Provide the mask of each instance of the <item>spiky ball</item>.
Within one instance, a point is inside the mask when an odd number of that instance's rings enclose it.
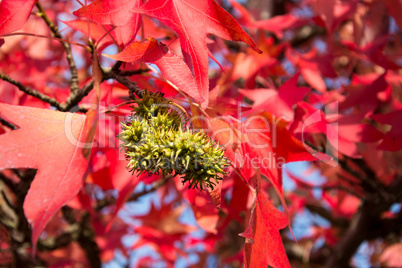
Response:
[[[227,157],[224,156],[224,149],[207,135],[203,132],[195,132],[188,126],[184,116],[165,100],[162,94],[152,94],[145,92],[142,100],[136,100],[137,106],[133,106],[133,113],[130,121],[122,124],[122,131],[118,136],[123,142],[126,157],[129,162],[127,167],[131,172],[138,171],[141,173],[156,174],[161,174],[165,177],[167,174],[178,175],[182,175],[183,183],[189,181],[189,188],[198,188],[203,189],[203,184],[212,189],[218,181],[223,179],[227,174],[224,170],[230,163]]]

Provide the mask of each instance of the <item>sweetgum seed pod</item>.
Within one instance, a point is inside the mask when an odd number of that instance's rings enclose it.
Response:
[[[183,183],[189,181],[189,188],[200,188],[202,191],[204,183],[208,188],[213,188],[219,180],[228,175],[223,169],[231,163],[224,155],[224,150],[216,141],[212,140],[203,132],[193,132],[189,127],[183,117],[182,113],[170,108],[168,103],[160,93],[152,94],[145,92],[142,100],[136,100],[137,106],[133,106],[132,120],[122,125],[122,131],[117,137],[123,141],[122,147],[125,151],[125,155],[129,162],[127,167],[131,172],[139,171],[140,174],[144,172],[150,174],[161,174],[164,176],[168,174],[182,175]]]

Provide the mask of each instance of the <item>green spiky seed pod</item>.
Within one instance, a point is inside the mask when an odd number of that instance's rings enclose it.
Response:
[[[127,167],[131,172],[138,171],[141,173],[168,175],[166,174],[182,175],[183,183],[189,182],[189,188],[198,188],[203,189],[203,184],[212,189],[218,181],[228,174],[224,170],[230,163],[227,157],[224,156],[224,149],[207,135],[203,132],[194,132],[186,123],[181,112],[176,111],[163,97],[161,93],[151,94],[146,91],[142,100],[136,100],[137,106],[133,107],[133,113],[131,117],[131,122],[122,123],[122,131],[118,136],[123,142],[122,147],[124,148],[126,157],[129,162]]]

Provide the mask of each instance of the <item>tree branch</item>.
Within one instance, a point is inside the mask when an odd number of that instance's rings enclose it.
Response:
[[[117,81],[125,86],[131,91],[135,93],[139,98],[142,98],[145,91],[138,87],[138,86],[136,82],[130,80],[130,79],[115,72],[112,71],[107,73],[107,77],[115,79]]]
[[[145,195],[155,191],[164,185],[169,181],[169,179],[173,177],[174,176],[169,175],[168,176],[156,182],[152,187],[148,189],[138,193],[134,193],[127,201],[127,202],[131,202],[136,201],[141,197]]]
[[[155,191],[167,183],[173,176],[169,175],[164,178],[161,179],[152,185],[152,187],[148,189],[146,189],[140,192],[132,194],[126,202],[132,202],[136,201],[143,196]],[[99,201],[95,209],[96,210],[98,211],[109,205],[115,204],[116,200],[113,196],[112,198],[106,198]]]
[[[93,88],[93,82],[92,80],[85,85],[79,90],[75,92],[72,92],[64,104],[55,99],[48,96],[38,91],[25,86],[21,83],[11,78],[10,76],[0,73],[0,79],[8,82],[18,87],[18,89],[27,94],[37,98],[53,106],[60,111],[69,111],[79,103],[84,97],[88,95]],[[144,90],[138,87],[136,83],[125,76],[146,72],[149,70],[144,69],[122,72],[120,75],[120,72],[114,68],[117,64],[111,69],[104,68],[102,70],[102,82],[109,79],[114,79],[122,84],[128,88],[130,92],[134,92],[140,99],[143,95]],[[3,118],[0,122],[1,123],[5,122]],[[3,124],[7,126],[7,124]]]
[[[0,118],[0,124],[2,124],[2,125],[7,127],[12,130],[14,130],[18,128],[13,124],[10,122],[6,120],[1,117]]]
[[[27,94],[37,98],[53,106],[59,110],[62,110],[62,106],[59,101],[44,94],[28,87],[26,87],[19,82],[11,78],[10,76],[3,74],[0,73],[0,79],[1,79],[10,83],[18,87],[18,89],[22,91]]]
[[[320,216],[328,221],[333,225],[338,227],[345,228],[347,227],[349,222],[348,219],[344,218],[337,218],[333,216],[331,212],[324,208],[323,207],[312,204],[306,204],[306,208],[313,213],[314,213]]]
[[[400,175],[394,179],[394,180],[388,187],[384,188],[383,195],[388,195],[381,199],[379,197],[375,197],[374,193],[370,193],[374,198],[365,199],[358,213],[357,213],[344,234],[340,234],[340,240],[336,245],[333,252],[324,266],[328,268],[339,267],[348,267],[351,258],[363,241],[380,237],[392,232],[400,231],[402,227],[400,224],[401,214],[396,221],[385,219],[381,219],[381,214],[389,209],[391,205],[402,200],[402,176]],[[371,177],[372,180],[377,180],[377,177]],[[380,191],[383,189],[376,189]]]
[[[80,245],[81,247],[86,253],[88,261],[89,261],[90,267],[95,268],[101,268],[100,250],[95,240],[94,241],[95,234],[93,229],[90,224],[90,215],[89,213],[85,213],[82,218],[79,229],[80,231],[78,235],[77,241]]]
[[[71,74],[71,91],[72,93],[76,93],[79,89],[78,84],[78,72],[73,57],[70,43],[61,41],[61,43],[63,46],[66,52],[66,59],[67,59]],[[60,33],[57,26],[50,20],[45,11],[41,5],[39,1],[35,4],[38,9],[38,16],[43,18],[43,19],[51,30],[53,36],[60,39],[64,39],[63,38]]]

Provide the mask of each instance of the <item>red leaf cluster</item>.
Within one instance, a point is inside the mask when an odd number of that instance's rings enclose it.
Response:
[[[116,259],[117,249],[128,261],[143,247],[154,253],[136,258],[129,266],[175,266],[180,260],[199,267],[215,261],[217,266],[226,265],[252,267],[303,267],[307,261],[315,267],[342,267],[350,265],[353,254],[364,241],[369,241],[368,247],[381,249],[382,254],[373,254],[366,261],[374,266],[382,264],[400,266],[400,207],[402,200],[402,170],[400,166],[402,143],[402,75],[401,0],[341,1],[331,0],[273,1],[272,7],[260,0],[257,9],[250,0],[243,5],[236,1],[191,0],[168,0],[22,1],[2,0],[0,4],[0,191],[0,264],[20,266],[30,262],[21,256],[32,255],[32,261],[41,261],[52,267],[86,265],[96,266]],[[129,120],[133,100],[145,90],[163,93],[172,109],[178,109],[187,119],[183,126],[207,133],[211,140],[225,148],[225,155],[231,162],[226,178],[207,191],[188,189],[178,176],[141,175],[127,171],[127,163],[117,138],[122,122]],[[291,162],[310,161],[306,170],[293,170]],[[302,233],[297,222],[311,214],[313,218]],[[189,256],[197,256],[198,262],[189,263]]]

